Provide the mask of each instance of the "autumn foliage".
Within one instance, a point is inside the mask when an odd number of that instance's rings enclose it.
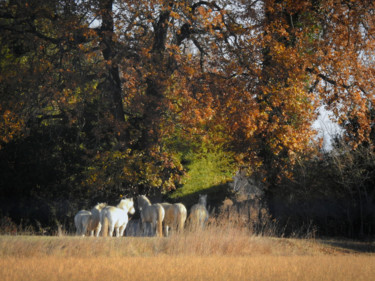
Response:
[[[369,0],[357,1],[346,0],[328,1],[302,0],[226,1],[160,0],[144,1],[84,0],[23,1],[11,0],[0,3],[0,147],[8,190],[5,195],[14,196],[11,187],[20,184],[9,175],[28,169],[20,156],[21,151],[38,148],[42,163],[58,176],[52,179],[43,173],[38,174],[43,186],[53,186],[52,190],[64,190],[60,196],[110,197],[120,193],[135,194],[155,188],[171,191],[180,185],[184,169],[180,146],[188,144],[198,151],[202,143],[209,143],[234,156],[233,160],[263,174],[270,187],[284,177],[293,178],[293,166],[302,159],[316,154],[315,133],[311,126],[317,117],[317,110],[321,105],[332,111],[345,131],[345,139],[354,149],[362,145],[373,145],[374,110],[374,2]],[[40,183],[26,172],[29,183],[28,192],[39,195]]]

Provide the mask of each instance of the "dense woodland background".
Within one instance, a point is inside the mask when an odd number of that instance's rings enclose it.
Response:
[[[219,0],[215,1],[181,0],[122,1],[106,0],[40,0],[36,1],[0,0],[0,217],[2,230],[13,224],[22,227],[55,229],[59,225],[72,232],[73,215],[79,210],[91,208],[97,202],[116,204],[120,196],[134,196],[141,193],[171,201],[183,201],[188,207],[196,201],[198,192],[208,193],[209,206],[218,208],[225,197],[234,198],[228,183],[239,167],[246,167],[249,175],[258,179],[266,191],[262,201],[271,221],[276,221],[279,228],[275,233],[292,234],[298,229],[314,227],[316,234],[355,237],[372,237],[375,233],[375,161],[374,146],[375,58],[375,6],[372,0],[262,0]],[[333,150],[325,151],[312,126],[321,105],[332,112],[336,123],[344,129],[343,135],[333,136]]]

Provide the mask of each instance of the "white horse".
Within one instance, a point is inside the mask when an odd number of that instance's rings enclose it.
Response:
[[[165,213],[164,209],[161,204],[157,203],[155,204],[151,204],[151,203],[147,197],[143,195],[141,195],[137,197],[138,205],[140,211],[141,219],[141,226],[143,234],[145,234],[145,225],[147,222],[151,223],[151,228],[153,232],[155,231],[157,235],[158,236],[162,237],[163,235],[162,231],[163,227],[162,223],[164,219]]]
[[[108,206],[102,209],[100,213],[100,219],[102,226],[102,236],[106,236],[109,228],[109,236],[112,237],[115,229],[117,237],[123,236],[125,230],[128,222],[128,213],[133,214],[135,213],[133,197],[129,199],[122,199],[116,207],[112,206]]]
[[[85,235],[87,231],[87,227],[90,222],[92,215],[90,211],[85,210],[81,210],[75,215],[74,220],[74,221],[76,229],[76,235],[78,235],[85,236]]]
[[[79,211],[76,215],[74,219],[75,225],[77,230],[76,234],[79,235],[85,236],[87,232],[88,231],[89,231],[91,236],[94,236],[94,231],[97,238],[99,235],[101,227],[100,220],[100,211],[108,204],[104,203],[99,203],[90,210],[92,211],[83,210]]]
[[[100,214],[101,210],[107,206],[107,203],[99,203],[91,209],[91,214],[92,214],[90,222],[87,229],[90,233],[91,236],[94,236],[94,230],[95,232],[95,236],[98,237],[101,230]]]
[[[209,215],[208,211],[206,207],[207,201],[207,194],[205,195],[199,195],[199,198],[198,203],[192,206],[190,212],[189,219],[188,217],[189,224],[192,230],[194,230],[199,229],[197,228],[203,229],[208,220],[209,216]]]
[[[182,232],[184,228],[185,223],[187,216],[187,210],[185,206],[181,203],[169,204],[171,203],[161,203],[165,211],[165,217],[164,215],[163,225],[165,236],[169,236],[169,228],[170,228],[175,231]]]

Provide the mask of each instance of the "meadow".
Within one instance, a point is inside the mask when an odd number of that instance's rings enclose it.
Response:
[[[243,229],[232,227],[212,226],[204,231],[188,232],[166,238],[146,237],[97,238],[89,237],[76,237],[71,235],[57,236],[0,236],[0,275],[2,281],[25,280],[158,280],[373,280],[375,276],[375,266],[374,243],[333,240],[303,239],[293,239],[255,236]]]

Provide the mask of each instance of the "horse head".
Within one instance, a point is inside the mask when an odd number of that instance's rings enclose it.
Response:
[[[151,205],[151,203],[148,198],[144,195],[139,195],[137,198],[138,207],[141,211],[144,207]]]
[[[198,203],[204,206],[206,206],[207,202],[207,194],[203,195],[202,195],[200,193]]]
[[[127,198],[127,206],[128,212],[129,214],[133,214],[135,213],[134,202],[133,198],[129,198],[128,200]]]
[[[254,196],[261,197],[264,193],[264,187],[260,180],[257,178],[260,177],[254,174],[250,176],[246,174],[248,173],[247,172],[245,168],[240,168],[239,170],[233,178],[233,184],[232,184],[234,192],[239,193],[246,194],[247,196],[254,197]]]
[[[248,179],[246,174],[246,170],[242,168],[239,169],[239,170],[233,178],[233,188],[234,192],[237,192],[242,189],[248,184]]]

